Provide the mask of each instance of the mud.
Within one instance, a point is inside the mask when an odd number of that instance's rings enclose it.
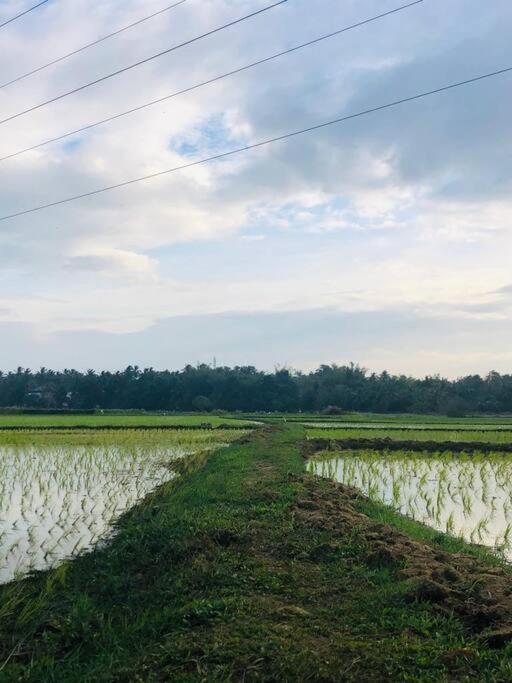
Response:
[[[512,640],[512,571],[498,564],[494,566],[469,555],[445,552],[426,543],[414,540],[393,527],[373,520],[356,510],[356,502],[366,500],[358,491],[337,483],[328,481],[320,482],[311,477],[303,477],[304,491],[295,504],[294,516],[296,524],[331,532],[336,536],[344,537],[357,533],[367,553],[366,558],[368,565],[377,567],[386,566],[396,569],[399,580],[403,581],[407,600],[427,601],[443,612],[457,615],[468,627],[494,647],[502,647]]]
[[[449,432],[453,432],[490,433],[508,433],[512,432],[512,428],[506,426],[498,428],[487,427],[483,428],[464,425],[463,426],[442,424],[430,426],[406,426],[396,425],[392,423],[383,423],[376,426],[361,426],[357,424],[353,425],[349,422],[342,425],[336,424],[323,429],[349,430],[366,431],[384,431],[419,432],[423,433],[444,431]],[[315,422],[308,422],[308,428],[315,428]]]
[[[318,439],[308,439],[305,443],[305,450],[308,458],[318,451],[355,450],[375,450],[400,451],[404,450],[422,452],[442,452],[449,451],[455,453],[469,453],[476,452],[485,454],[501,452],[512,453],[512,444],[482,442],[430,441],[396,440],[388,438],[380,439]]]

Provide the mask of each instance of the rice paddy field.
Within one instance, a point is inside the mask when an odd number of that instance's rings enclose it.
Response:
[[[71,430],[24,432],[0,431],[0,583],[6,583],[36,570],[49,569],[108,540],[112,535],[117,519],[156,488],[176,476],[172,463],[199,453],[224,446],[246,433],[242,430],[139,429],[112,432]]]
[[[212,415],[158,415],[139,414],[133,415],[119,415],[106,413],[93,415],[85,414],[57,414],[53,415],[23,414],[0,414],[0,429],[52,428],[73,428],[77,427],[98,429],[117,428],[139,428],[143,427],[154,428],[199,427],[208,425],[213,428],[227,425],[235,427],[249,426],[254,425],[255,421]]]
[[[304,422],[307,438],[316,444],[317,454],[309,461],[308,470],[315,475],[331,479],[356,489],[373,501],[389,506],[395,511],[439,531],[458,537],[468,542],[485,546],[508,561],[512,561],[512,453],[503,452],[512,442],[512,426],[505,422],[465,421],[409,422],[400,417],[391,422],[382,420],[363,422],[320,421]],[[392,442],[400,442],[397,447],[391,448]],[[486,445],[484,454],[478,450]]]
[[[36,570],[46,570],[108,541],[114,531],[117,520],[153,490],[176,476],[173,462],[223,447],[262,424],[254,420],[204,415],[0,415],[0,583],[9,582]],[[308,463],[308,472],[355,488],[374,501],[388,505],[396,512],[471,543],[485,545],[512,561],[512,454],[474,451],[471,444],[512,445],[512,424],[507,422],[463,421],[408,421],[408,417],[375,416],[374,421],[304,421],[306,439],[331,445],[325,452],[320,449]],[[382,439],[417,444],[413,450],[382,450]],[[439,442],[439,452],[422,452],[422,442]],[[337,449],[337,442],[364,443],[358,449]],[[464,453],[452,453],[449,447],[451,442],[464,445]],[[374,439],[377,449],[366,448]]]
[[[477,424],[481,425],[498,426],[503,425],[512,428],[512,415],[491,416],[487,415],[456,417],[449,417],[441,415],[415,414],[394,414],[388,413],[384,414],[348,412],[340,415],[328,415],[316,413],[293,413],[289,414],[267,413],[253,413],[244,415],[245,419],[256,420],[275,421],[279,422],[310,423],[332,425],[361,424],[365,425],[380,424],[386,424],[390,426],[401,425],[416,425],[442,427],[455,425],[460,426],[466,425],[471,427]]]
[[[512,444],[512,428],[499,427],[477,428],[462,427],[437,429],[414,426],[415,427],[384,427],[380,425],[376,427],[360,426],[320,426],[308,424],[307,429],[308,437],[314,438],[338,440],[349,439],[389,439],[397,441],[431,441],[446,442],[451,441],[469,443],[479,443]]]
[[[508,560],[512,560],[512,463],[509,456],[498,454],[494,455],[438,453],[425,455],[409,451],[386,453],[362,450],[320,455],[310,462],[309,469],[314,474],[332,479],[359,490],[371,499],[391,506],[393,510],[438,530],[461,538],[468,542],[485,545]]]
[[[491,432],[495,431],[504,432],[512,432],[512,424],[505,423],[501,424],[491,424],[475,422],[471,423],[409,423],[398,421],[390,423],[380,422],[348,422],[346,423],[337,421],[325,422],[304,422],[303,425],[310,429],[319,429],[340,430],[344,429],[353,430],[375,430],[425,432],[433,432],[437,431],[444,432],[480,432],[484,431]]]
[[[512,437],[511,419],[430,420],[415,416],[353,416],[354,420],[329,420],[316,416],[247,416],[243,419],[216,416],[102,415],[0,415],[0,682],[91,683],[95,681],[336,681],[489,681],[498,683],[512,680],[512,453],[505,452]]]

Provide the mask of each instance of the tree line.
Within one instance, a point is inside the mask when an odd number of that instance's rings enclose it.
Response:
[[[338,411],[436,413],[457,416],[470,413],[495,413],[512,412],[512,376],[491,372],[487,376],[471,375],[451,381],[438,376],[429,376],[422,379],[386,373],[371,373],[357,365],[351,364],[346,366],[324,365],[309,373],[280,369],[270,372],[261,371],[252,366],[238,367],[212,367],[208,365],[188,366],[178,371],[146,369],[130,366],[123,371],[81,372],[74,370],[55,371],[44,368],[37,371],[21,368],[13,372],[0,372],[0,408],[12,407],[53,410],[134,409],[153,411],[206,411],[216,410],[254,412],[334,412]]]

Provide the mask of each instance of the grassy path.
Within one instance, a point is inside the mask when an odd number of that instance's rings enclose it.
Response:
[[[440,609],[431,599],[411,598],[410,583],[402,577],[400,562],[371,548],[371,529],[354,514],[352,525],[338,524],[350,504],[338,502],[332,484],[304,477],[302,450],[303,428],[291,426],[255,432],[241,442],[213,454],[200,469],[159,490],[123,519],[120,532],[111,545],[53,571],[0,589],[0,682],[26,681],[46,683],[232,681],[512,681],[511,648],[494,649],[464,620]],[[409,522],[407,531],[446,545],[446,541]],[[375,518],[385,514],[378,506],[356,502],[360,512]]]

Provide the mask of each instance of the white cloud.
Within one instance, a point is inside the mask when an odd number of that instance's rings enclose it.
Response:
[[[79,252],[69,258],[65,266],[71,271],[84,271],[107,276],[116,279],[120,278],[126,281],[157,281],[157,261],[145,255],[123,250],[105,249]]]
[[[0,305],[3,319],[27,322],[40,332],[94,329],[119,333],[139,331],[168,316],[313,309],[328,306],[343,312],[389,312],[397,308],[447,319],[509,317],[512,313],[492,292],[510,283],[512,209],[509,135],[510,81],[506,78],[355,120],[321,132],[16,219],[0,223]],[[249,143],[503,66],[502,57],[509,38],[502,17],[509,7],[504,0],[484,6],[473,0],[462,7],[435,0],[333,40],[108,124],[88,133],[0,163],[0,210],[3,214],[155,172],[242,144]],[[339,3],[327,0],[312,14],[308,0],[297,0],[248,22],[0,127],[0,156],[190,85],[308,39],[394,7],[392,0]],[[264,5],[252,0],[191,0],[175,10],[0,92],[0,105],[6,116]],[[6,67],[5,80],[162,7],[162,2],[108,1],[93,9],[86,0],[53,4],[3,31],[0,56]],[[418,354],[418,369],[437,361]],[[6,15],[19,7],[11,0],[1,8]]]

